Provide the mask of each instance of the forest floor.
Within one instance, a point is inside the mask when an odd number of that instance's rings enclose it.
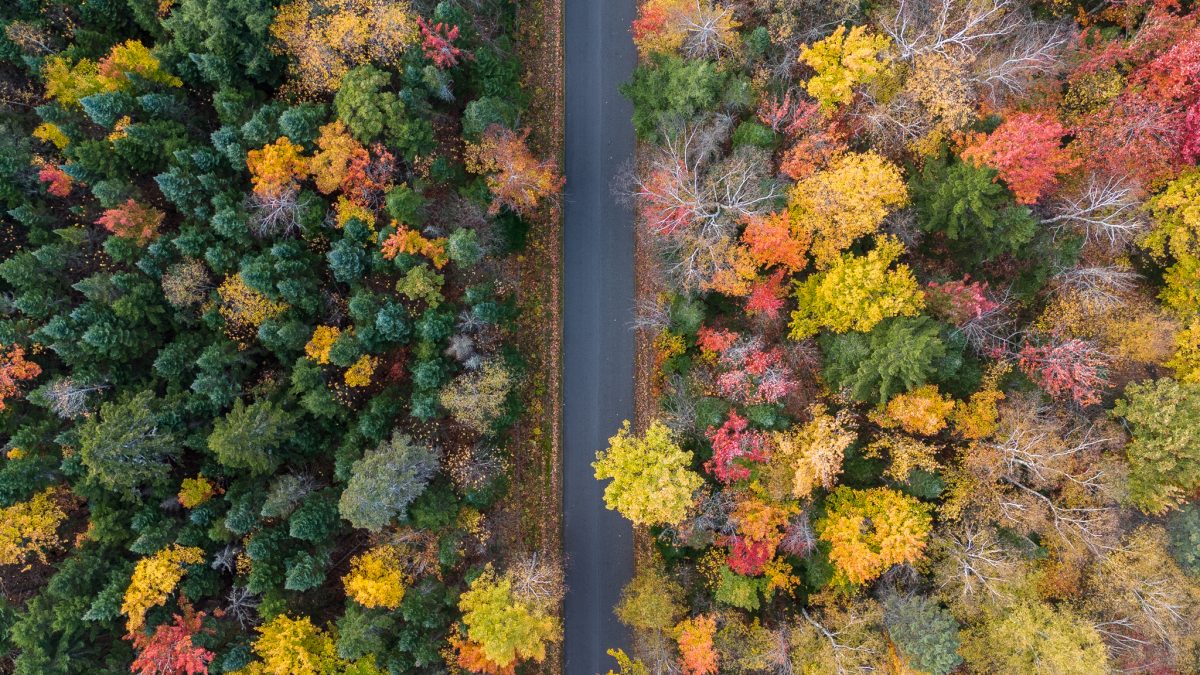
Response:
[[[527,249],[516,259],[508,277],[521,309],[517,345],[528,366],[523,395],[524,414],[514,430],[512,484],[496,523],[496,541],[508,551],[558,556],[562,549],[561,400],[561,363],[562,207],[554,202],[540,213],[530,230]],[[532,130],[529,140],[535,155],[554,158],[562,173],[564,133],[562,15],[563,0],[534,0],[522,3],[518,11],[517,49],[526,69],[523,83],[530,96],[529,113],[523,124]],[[538,672],[555,675],[562,672],[561,645],[554,645]]]

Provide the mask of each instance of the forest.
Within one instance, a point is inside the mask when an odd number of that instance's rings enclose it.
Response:
[[[511,510],[503,507],[529,372],[511,263],[526,253],[531,226],[562,187],[556,161],[531,150],[513,0],[13,0],[0,7],[0,507],[0,672],[24,675],[131,673],[328,674],[514,672],[518,662],[540,662],[561,638],[562,571],[556,557],[513,547]]]
[[[633,105],[639,157],[618,188],[636,211],[653,287],[639,305],[637,325],[652,342],[652,422],[618,429],[593,464],[608,506],[632,522],[641,538],[637,570],[615,613],[634,633],[634,649],[610,651],[622,673],[930,673],[1196,673],[1200,666],[1200,166],[1200,8],[1188,0],[644,0],[631,27],[641,63],[622,89]]]

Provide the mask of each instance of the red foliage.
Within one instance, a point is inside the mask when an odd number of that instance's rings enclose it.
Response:
[[[780,172],[795,180],[800,180],[811,175],[823,167],[839,155],[847,151],[848,147],[843,138],[833,129],[820,131],[803,137],[784,153],[781,159]]]
[[[783,282],[785,271],[781,269],[768,276],[761,278],[755,282],[746,303],[746,312],[751,315],[760,315],[771,320],[778,318],[780,311],[785,305],[785,299],[787,295],[787,289]]]
[[[1032,204],[1057,186],[1059,176],[1079,166],[1079,160],[1067,149],[1060,144],[1067,131],[1051,114],[1040,113],[1016,113],[1003,122],[996,130],[979,142],[967,148],[963,153],[964,158],[995,169],[1012,190],[1018,201],[1024,204]]]
[[[1186,163],[1195,164],[1200,160],[1200,101],[1188,108],[1183,125],[1180,152],[1181,159]]]
[[[719,428],[709,427],[706,434],[713,447],[713,456],[705,465],[706,470],[720,481],[727,484],[748,478],[751,473],[746,463],[761,463],[768,460],[770,448],[769,438],[765,433],[748,430],[748,421],[735,411],[730,411],[727,421]]]
[[[355,204],[372,209],[381,207],[385,196],[391,188],[396,170],[395,158],[381,143],[371,146],[370,153],[358,148],[352,155],[347,167],[347,172],[341,186],[342,192]]]
[[[431,25],[426,22],[423,17],[418,17],[418,23],[422,37],[422,48],[426,57],[430,59],[437,68],[446,69],[456,66],[464,55],[462,50],[454,46],[454,41],[459,37],[460,31],[458,26],[441,23]]]
[[[756,576],[760,575],[768,562],[774,557],[776,547],[771,541],[755,540],[738,535],[729,538],[730,551],[726,562],[734,572],[746,576]]]
[[[47,185],[47,191],[50,195],[61,198],[68,197],[71,193],[74,181],[71,176],[56,165],[46,164],[40,170],[38,174],[39,181]]]
[[[760,103],[757,114],[760,122],[777,133],[793,138],[805,134],[809,134],[822,130],[825,126],[825,120],[819,104],[814,101],[797,100],[793,102],[791,89],[781,98],[776,97],[764,98]]]
[[[733,345],[738,340],[739,336],[736,332],[720,329],[716,329],[704,326],[700,328],[697,334],[697,342],[701,349],[707,352],[711,352],[719,355]]]
[[[174,623],[157,626],[152,636],[138,631],[130,636],[136,649],[141,651],[130,667],[130,672],[142,675],[208,675],[208,665],[214,657],[214,653],[194,644],[192,638],[203,630],[202,623],[205,613],[196,613],[186,599],[181,598],[180,603],[184,615],[174,615]]]
[[[1094,170],[1111,175],[1124,176],[1143,186],[1151,186],[1178,173],[1183,122],[1185,114],[1181,111],[1172,111],[1161,104],[1136,95],[1131,95],[1117,100],[1081,122],[1073,131],[1077,136],[1079,144],[1085,149],[1090,167]]]
[[[667,19],[665,8],[660,5],[645,3],[638,16],[632,23],[632,32],[635,43],[640,43],[649,37],[658,35],[666,29]]]
[[[971,282],[969,275],[960,280],[941,283],[931,282],[927,285],[926,304],[933,314],[956,325],[961,326],[980,318],[999,308],[999,304],[989,299],[986,294],[988,287],[987,282]]]
[[[156,235],[165,215],[162,211],[139,203],[132,199],[128,199],[125,203],[115,208],[106,210],[96,222],[112,233],[119,237],[133,240],[140,244],[145,244],[152,240]]]
[[[1200,98],[1200,36],[1193,33],[1190,38],[1174,44],[1164,52],[1134,72],[1130,78],[1130,82],[1141,91],[1143,96],[1151,100],[1176,103],[1188,105]]]
[[[748,215],[745,220],[746,225],[741,237],[755,262],[764,267],[780,265],[791,271],[798,271],[807,266],[806,254],[809,247],[809,242],[793,236],[791,229],[791,221],[786,210],[765,215]]]
[[[699,336],[701,346],[707,351],[718,352],[718,365],[721,371],[715,380],[721,395],[745,405],[774,404],[794,391],[798,385],[785,362],[783,350],[777,347],[766,348],[759,337],[743,338],[734,333],[723,331],[719,333]],[[731,334],[736,339],[732,342],[728,341]],[[724,349],[709,348],[725,345]]]
[[[5,401],[20,393],[19,382],[36,378],[42,372],[39,365],[25,359],[25,349],[20,345],[11,345],[5,353],[4,346],[0,344],[0,411],[5,410]]]
[[[1108,386],[1106,374],[1107,358],[1092,344],[1084,340],[1072,339],[1066,341],[1042,345],[1026,344],[1019,353],[1020,369],[1050,395],[1058,397],[1070,395],[1072,399],[1082,406],[1092,405],[1100,402],[1100,392]]]

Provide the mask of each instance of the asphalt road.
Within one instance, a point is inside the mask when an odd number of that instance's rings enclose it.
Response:
[[[629,634],[611,612],[633,570],[632,526],[603,504],[603,484],[595,480],[591,462],[624,420],[633,418],[634,338],[631,328],[634,312],[633,214],[614,200],[613,178],[635,153],[630,104],[617,92],[620,84],[629,78],[638,58],[629,33],[637,0],[565,0],[566,88],[563,395],[564,473],[564,545],[566,554],[565,643],[565,675],[596,675],[616,665],[605,653],[609,648],[629,648]]]

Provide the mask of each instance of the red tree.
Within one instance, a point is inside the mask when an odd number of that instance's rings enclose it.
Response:
[[[48,193],[54,197],[64,198],[70,195],[73,188],[73,180],[70,175],[57,166],[50,164],[46,164],[39,169],[38,177],[39,181],[46,184]]]
[[[961,326],[980,318],[999,308],[999,304],[989,299],[986,294],[988,287],[986,282],[971,282],[969,275],[961,280],[941,283],[931,282],[927,285],[926,304],[933,314],[956,325]]]
[[[453,44],[460,34],[460,30],[458,26],[441,23],[431,25],[419,16],[417,21],[422,35],[422,48],[425,56],[431,60],[437,68],[446,69],[456,66],[465,53]]]
[[[184,597],[179,601],[184,615],[175,614],[172,624],[159,625],[151,636],[139,631],[132,634],[131,638],[135,648],[141,651],[130,667],[131,672],[140,675],[208,675],[208,665],[214,657],[214,653],[193,643],[193,637],[202,631],[203,612],[196,613]]]
[[[995,169],[1012,190],[1019,202],[1031,205],[1057,186],[1059,176],[1079,166],[1079,160],[1060,143],[1068,131],[1048,113],[1015,113],[983,140],[967,148],[963,153],[964,158]]]
[[[125,203],[115,208],[106,210],[96,222],[112,233],[119,237],[129,239],[144,245],[153,239],[156,235],[165,215],[162,211],[139,203],[132,199],[128,199]]]
[[[771,541],[751,539],[743,536],[732,536],[729,541],[730,551],[726,562],[734,572],[746,576],[757,576],[761,574],[766,565],[774,556],[776,547]]]
[[[705,465],[706,470],[720,481],[726,484],[749,478],[751,472],[746,463],[761,463],[769,460],[770,438],[764,433],[748,429],[748,421],[735,411],[730,411],[727,421],[719,428],[709,427],[706,434],[713,447],[713,456]]]
[[[787,289],[784,283],[784,270],[780,269],[768,276],[762,278],[755,282],[746,303],[746,312],[753,316],[762,316],[770,320],[776,319],[785,305],[785,299],[787,295]]]
[[[1019,353],[1020,369],[1050,395],[1058,397],[1069,395],[1081,406],[1093,405],[1100,402],[1100,393],[1109,385],[1105,372],[1108,360],[1095,346],[1084,340],[1073,339],[1061,342],[1054,342],[1044,345],[1026,344]]]

